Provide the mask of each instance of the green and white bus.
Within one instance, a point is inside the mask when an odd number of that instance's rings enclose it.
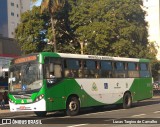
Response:
[[[148,59],[126,58],[119,57],[101,56],[91,55],[69,54],[64,53],[44,52],[39,53],[31,54],[25,56],[13,59],[10,65],[9,72],[9,99],[10,111],[34,111],[37,116],[45,116],[47,112],[65,110],[67,115],[77,115],[81,108],[95,106],[101,106],[111,104],[122,104],[124,108],[130,108],[133,102],[135,102],[153,97],[152,84],[152,79],[150,67],[150,62]]]

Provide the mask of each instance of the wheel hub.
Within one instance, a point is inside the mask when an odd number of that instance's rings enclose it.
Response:
[[[72,101],[71,103],[70,101],[69,108],[72,112],[73,111],[77,109],[77,104],[76,103]]]

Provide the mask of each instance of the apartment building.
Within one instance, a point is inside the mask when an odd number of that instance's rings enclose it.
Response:
[[[149,42],[154,42],[155,46],[157,49],[158,50],[157,59],[160,60],[160,0],[143,0],[143,8],[146,12],[145,20],[148,22],[148,32],[149,36],[148,38]]]
[[[20,21],[20,15],[24,12],[30,9],[30,2],[31,4],[30,0],[0,0],[0,36],[11,38],[14,38],[14,33],[15,29]]]

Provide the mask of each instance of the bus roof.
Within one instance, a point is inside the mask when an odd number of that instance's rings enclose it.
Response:
[[[74,58],[83,59],[87,59],[102,60],[107,60],[120,61],[124,61],[139,62],[150,62],[150,60],[148,59],[136,58],[132,58],[118,57],[105,56],[95,55],[87,55],[77,54],[63,53],[46,52],[41,52],[43,53],[39,53],[43,56],[51,56],[55,57],[70,58]]]

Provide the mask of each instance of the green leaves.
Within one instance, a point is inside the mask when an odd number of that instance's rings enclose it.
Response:
[[[16,33],[15,37],[20,45],[22,50],[25,54],[33,52],[37,52],[42,51],[44,47],[40,46],[42,45],[45,46],[46,44],[46,42],[44,41],[46,34],[45,32],[47,31],[48,27],[45,21],[43,20],[45,19],[49,20],[49,18],[47,14],[42,15],[41,13],[40,15],[40,8],[38,7],[33,7],[33,9],[22,14],[21,18],[21,22],[18,26],[15,32]]]
[[[101,0],[97,1],[93,0],[79,0],[75,1],[69,0],[70,8],[69,15],[70,27],[73,32],[75,36],[78,40],[82,41],[88,45],[85,48],[85,54],[106,55],[118,56],[129,57],[139,57],[148,58],[155,55],[148,55],[154,53],[150,51],[148,45],[149,43],[147,39],[148,35],[147,28],[147,24],[144,18],[146,13],[141,9],[142,1],[136,0]]]
[[[60,4],[65,6],[55,13],[51,8],[48,12],[44,10],[44,14],[40,13],[39,14],[40,8],[35,8],[31,11],[29,11],[22,15],[21,23],[18,27],[16,33],[16,37],[18,40],[20,45],[22,45],[22,49],[27,53],[41,51],[46,51],[53,50],[53,45],[47,45],[45,39],[52,41],[56,38],[57,47],[57,51],[61,52],[80,53],[81,49],[80,42],[83,42],[84,46],[84,54],[106,55],[128,57],[140,57],[146,58],[155,59],[156,50],[152,48],[155,46],[149,44],[148,39],[147,24],[144,19],[146,13],[141,9],[142,1],[140,0],[77,0],[75,1],[71,0],[65,1],[65,5],[63,0],[62,1],[44,0],[42,5],[47,9],[49,9],[48,5],[55,5],[51,7],[54,7],[59,4]],[[51,22],[50,16],[52,17],[53,22]]]

